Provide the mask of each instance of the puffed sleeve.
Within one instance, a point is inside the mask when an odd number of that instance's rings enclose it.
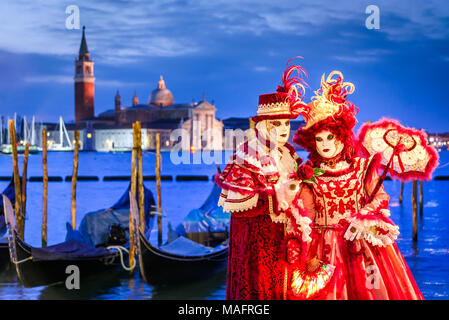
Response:
[[[313,195],[309,187],[306,183],[301,183],[301,187],[295,200],[292,207],[298,209],[293,211],[294,215],[297,226],[301,234],[302,241],[309,242],[313,239],[310,236],[312,231],[311,227],[315,217],[315,209]]]
[[[292,206],[293,220],[296,224],[287,229],[288,238],[285,241],[285,260],[290,268],[298,268],[303,270],[307,261],[312,258],[311,253],[311,248],[313,244],[312,239],[313,238],[312,229],[313,221],[315,217],[315,210],[313,193],[306,183],[301,183],[297,196]],[[299,210],[295,210],[296,207]]]
[[[237,216],[243,216],[247,217],[259,215],[264,213],[269,214],[265,210],[268,204],[267,195],[274,191],[267,187],[263,182],[263,178],[251,171],[235,163],[229,163],[225,168],[222,174],[215,176],[215,181],[222,190],[219,200],[218,205],[223,207],[223,211],[233,213]]]
[[[298,194],[298,197],[302,200],[305,211],[305,213],[310,220],[314,221],[316,213],[313,194],[310,188],[307,184],[303,183],[300,190]]]
[[[380,246],[386,246],[392,244],[397,238],[399,234],[399,229],[390,218],[389,201],[389,197],[382,185],[370,202],[365,205],[352,217],[351,222],[345,234],[346,239],[351,240],[363,238],[373,245]],[[380,178],[377,171],[378,155],[370,158],[365,175],[364,180],[365,192],[369,200]]]
[[[303,250],[304,252],[302,261],[305,263],[314,256],[310,253],[314,250],[311,250],[313,234],[312,233],[312,226],[315,219],[316,213],[314,196],[311,189],[308,184],[303,184],[303,185],[298,196],[302,201],[304,208],[304,213],[307,217],[309,222],[308,227],[310,228],[309,235],[310,240],[303,243]]]

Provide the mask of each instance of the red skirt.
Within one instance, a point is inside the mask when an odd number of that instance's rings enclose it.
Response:
[[[226,299],[239,300],[263,300],[282,299],[283,279],[284,269],[280,260],[281,256],[281,248],[284,232],[283,224],[277,224],[272,222],[268,214],[252,217],[236,217],[231,214],[230,231],[229,254],[227,277]]]
[[[314,229],[310,256],[317,256],[321,261],[335,266],[335,272],[329,284],[312,299],[339,300],[372,300],[376,299],[387,300],[422,300],[423,297],[405,261],[396,244],[384,247],[374,246],[365,240],[348,241],[343,236],[348,226],[347,222],[342,222],[330,228]]]

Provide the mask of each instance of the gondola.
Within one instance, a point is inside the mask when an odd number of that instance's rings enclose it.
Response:
[[[10,261],[8,244],[8,240],[6,234],[6,228],[5,217],[3,207],[3,200],[0,196],[0,271],[7,270],[10,265]],[[2,193],[14,204],[15,200],[14,180],[12,178],[8,185]]]
[[[75,265],[78,268],[80,276],[80,281],[91,278],[96,275],[116,270],[120,268],[128,269],[124,262],[127,260],[126,249],[122,250],[124,247],[117,244],[110,245],[107,243],[98,246],[94,246],[81,239],[70,239],[62,243],[42,248],[35,248],[24,242],[18,235],[15,226],[15,217],[12,208],[11,202],[4,196],[3,197],[5,214],[7,223],[10,258],[15,267],[19,281],[26,287],[45,286],[63,283],[66,281],[70,273],[66,267]],[[129,209],[129,198],[123,197],[116,203],[121,206],[116,210],[125,209],[127,201]],[[112,207],[108,212],[113,212]]]
[[[9,268],[10,262],[9,252],[8,243],[7,237],[2,236],[1,238],[0,236],[0,272],[5,270]],[[0,219],[2,218],[4,217],[0,217]]]
[[[126,247],[129,247],[129,230],[128,226],[129,222],[129,212],[130,208],[129,193],[132,184],[129,184],[128,188],[114,205],[107,209],[102,209],[85,214],[77,230],[73,230],[69,223],[66,224],[67,232],[65,241],[75,240],[81,242],[91,247],[105,247],[117,245]],[[144,186],[144,192],[145,230],[150,229],[153,223],[153,219],[150,213],[154,208],[155,201],[151,191]]]
[[[140,272],[145,281],[152,285],[169,284],[196,281],[205,279],[226,269],[228,256],[228,247],[227,242],[228,238],[229,216],[217,206],[220,190],[215,184],[210,195],[202,206],[198,209],[192,210],[175,230],[171,230],[167,242],[159,247],[149,242],[148,231],[146,235],[139,230],[137,249]]]

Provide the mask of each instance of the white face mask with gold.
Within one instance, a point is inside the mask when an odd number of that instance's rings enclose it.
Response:
[[[276,119],[274,120],[266,120],[267,122],[267,129],[269,133],[270,137],[272,137],[277,144],[277,145],[282,146],[288,141],[290,134],[290,119]]]
[[[319,133],[315,135],[316,148],[319,155],[324,158],[329,159],[333,158],[339,154],[343,149],[343,143],[336,139],[335,135],[331,132],[326,130]]]

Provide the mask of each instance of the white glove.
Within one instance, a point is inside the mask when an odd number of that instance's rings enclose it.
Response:
[[[361,238],[364,228],[364,227],[361,222],[354,218],[349,225],[347,230],[344,235],[344,238],[350,241],[357,239],[357,240]]]
[[[282,182],[275,185],[275,189],[278,202],[278,209],[282,211],[284,211],[288,209],[296,196],[297,193],[299,189],[299,186],[300,182],[296,180],[288,180],[283,182]]]

